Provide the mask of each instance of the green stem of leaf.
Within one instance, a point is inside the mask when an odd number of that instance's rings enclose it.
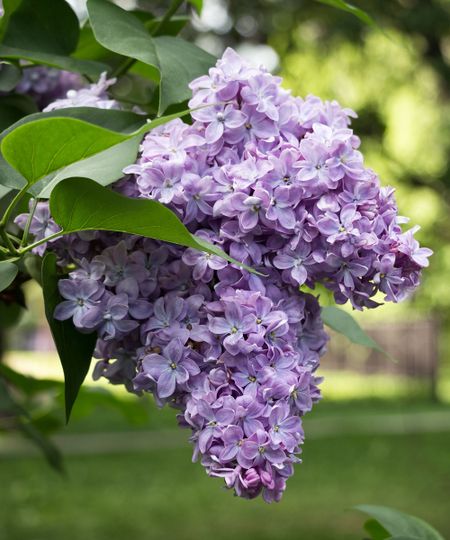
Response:
[[[26,185],[17,193],[5,211],[4,215],[0,221],[0,229],[4,228],[7,224],[11,216],[14,209],[21,200],[26,196],[28,189],[29,185]]]
[[[30,210],[30,213],[27,220],[23,235],[22,240],[20,244],[20,247],[24,247],[26,245],[28,238],[31,225],[33,217],[37,207],[38,202],[38,198],[34,199],[33,204]]]
[[[159,30],[163,27],[163,25],[167,23],[177,11],[182,4],[184,0],[172,0],[172,2],[167,12],[155,27],[151,33],[151,34],[155,36],[158,35]]]
[[[12,241],[5,230],[4,226],[0,226],[0,236],[2,239],[7,249],[6,248],[6,253],[13,255],[19,254],[18,253],[18,252]]]
[[[12,213],[14,209],[21,200],[27,195],[28,185],[26,185],[17,193],[6,210],[0,222],[0,236],[3,240],[9,254],[14,255],[18,255],[19,253],[5,229],[11,217]]]
[[[26,253],[31,251],[37,247],[50,241],[70,233],[65,233],[64,231],[60,231],[40,240],[28,245],[24,247],[19,250],[19,254],[22,255]]]

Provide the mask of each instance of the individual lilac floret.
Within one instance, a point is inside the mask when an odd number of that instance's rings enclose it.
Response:
[[[180,340],[176,339],[169,342],[167,346],[162,350],[161,354],[152,353],[144,357],[142,361],[142,372],[151,376],[157,383],[157,391],[159,398],[168,398],[174,393],[177,386],[187,382],[191,376],[197,375],[200,371],[198,365],[191,359],[187,357],[187,352]]]
[[[57,320],[65,320],[73,318],[74,325],[81,329],[90,328],[85,325],[84,320],[87,316],[95,310],[100,303],[100,299],[104,292],[104,289],[97,281],[88,279],[78,282],[74,280],[67,279],[65,280],[60,280],[58,284],[61,295],[65,300],[58,305],[54,315]]]
[[[107,74],[103,73],[97,83],[91,84],[88,88],[74,89],[68,90],[65,98],[58,99],[44,108],[44,112],[72,107],[93,107],[103,109],[120,109],[120,104],[116,101],[108,98],[107,91],[116,81],[116,79],[107,79]]]

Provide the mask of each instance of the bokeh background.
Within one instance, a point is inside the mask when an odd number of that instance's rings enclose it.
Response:
[[[450,537],[450,240],[450,2],[446,0],[353,1],[369,12],[377,24],[368,27],[355,17],[312,0],[205,0],[202,16],[196,16],[186,32],[204,48],[218,55],[229,45],[256,64],[263,64],[283,77],[285,86],[301,97],[310,93],[336,100],[359,113],[353,129],[361,136],[366,162],[380,174],[383,183],[396,186],[401,214],[411,217],[411,225],[420,224],[419,241],[435,250],[418,293],[404,304],[383,306],[371,313],[356,314],[357,321],[398,361],[351,344],[336,335],[322,363],[324,399],[305,420],[306,440],[302,459],[281,503],[269,507],[262,502],[235,499],[215,480],[207,479],[201,466],[192,464],[187,434],[177,429],[173,412],[159,410],[148,400],[125,395],[123,391],[88,381],[68,427],[62,427],[61,384],[46,384],[47,380],[61,380],[61,371],[46,329],[37,287],[28,287],[28,310],[17,330],[2,333],[7,345],[3,363],[43,381],[29,400],[34,422],[45,431],[57,433],[53,438],[64,454],[66,476],[53,472],[35,450],[18,436],[0,436],[0,537],[9,540],[74,540],[159,539],[174,537],[182,539],[224,538],[269,540],[298,539],[326,540],[361,539],[362,517],[349,509],[363,503],[389,505],[424,518]],[[164,2],[142,1],[133,4],[163,10]],[[70,1],[82,10],[82,2]]]

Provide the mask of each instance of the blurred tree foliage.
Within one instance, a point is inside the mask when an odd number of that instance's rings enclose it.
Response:
[[[300,97],[312,93],[327,99],[337,99],[341,104],[355,109],[359,117],[354,123],[355,131],[362,137],[362,147],[367,163],[379,173],[383,183],[396,185],[401,212],[411,217],[411,225],[421,223],[420,240],[435,251],[430,268],[424,272],[423,286],[411,303],[417,311],[431,310],[450,325],[450,288],[447,281],[450,271],[450,123],[450,2],[446,0],[390,0],[382,2],[376,0],[352,1],[354,5],[362,8],[374,18],[379,27],[369,27],[353,16],[312,0],[254,0],[240,1],[208,0],[228,10],[229,21],[226,35],[216,32],[214,39],[220,39],[223,45],[238,46],[244,42],[270,44],[280,57],[280,73],[285,79],[284,85]]]

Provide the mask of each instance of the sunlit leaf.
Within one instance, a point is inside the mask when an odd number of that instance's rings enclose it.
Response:
[[[135,162],[139,149],[142,136],[138,135],[95,155],[67,166],[61,171],[57,173],[48,181],[42,180],[30,190],[41,198],[46,198],[50,197],[52,191],[59,182],[67,178],[76,177],[83,177],[88,178],[104,186],[106,186],[118,180],[123,177],[123,169],[131,163]]]
[[[59,277],[56,264],[56,256],[52,253],[47,253],[42,263],[42,282],[46,315],[64,372],[66,417],[68,421],[80,388],[89,369],[97,338],[96,333],[82,334],[77,331],[71,320],[61,321],[56,320],[53,316],[56,306],[62,301],[58,289]]]
[[[192,5],[198,13],[202,13],[201,12],[203,8],[203,0],[188,0],[189,3],[192,4]]]
[[[189,111],[185,110],[147,122],[142,116],[122,111],[111,111],[89,108],[75,108],[30,116],[17,123],[0,136],[2,155],[0,159],[0,184],[18,189],[28,183],[31,192],[35,195],[48,196],[56,183],[62,179],[71,176],[85,176],[105,185],[109,184],[122,176],[121,169],[135,161],[139,142],[145,133],[174,119],[187,115]]]
[[[4,138],[1,145],[1,151],[7,162],[25,177],[30,186],[50,173],[70,164],[87,158],[128,139],[127,135],[109,130],[74,118],[46,118],[20,126],[13,131]]]

